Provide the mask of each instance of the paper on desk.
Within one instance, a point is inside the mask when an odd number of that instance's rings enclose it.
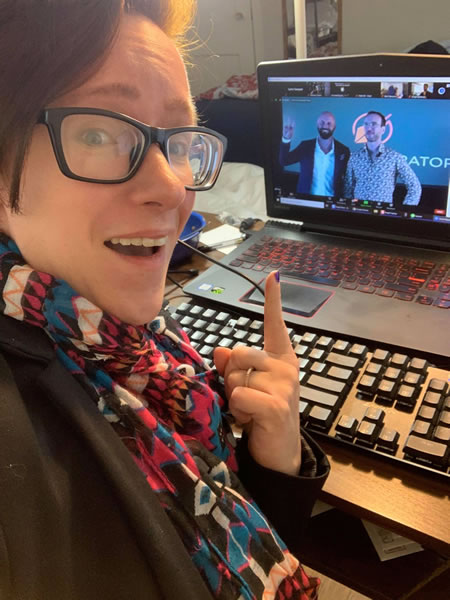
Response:
[[[200,243],[210,246],[214,246],[216,244],[220,244],[229,240],[235,240],[240,237],[245,238],[238,228],[224,223],[223,225],[203,233],[200,236]],[[238,244],[233,244],[231,245],[225,245],[218,248],[222,253],[227,254],[236,248]]]
[[[415,542],[376,525],[363,519],[362,522],[368,533],[381,561],[384,561],[406,555],[423,550],[423,547],[419,544]]]

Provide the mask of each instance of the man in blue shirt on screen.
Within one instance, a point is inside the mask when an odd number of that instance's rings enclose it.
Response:
[[[336,128],[336,122],[333,113],[326,111],[320,114],[317,120],[318,137],[314,139],[304,140],[294,149],[290,151],[290,145],[295,129],[295,121],[287,117],[283,127],[283,135],[280,150],[280,164],[284,166],[300,162],[300,172],[297,185],[297,192],[319,196],[340,197],[342,193],[343,179],[350,154],[349,148],[338,141],[334,137],[334,132]]]
[[[403,155],[384,145],[381,141],[386,127],[386,118],[381,112],[371,111],[365,115],[364,124],[366,143],[360,150],[353,152],[348,162],[344,188],[344,197],[348,198],[381,202],[393,205],[393,195],[396,184],[400,178],[408,190],[402,204],[409,205],[418,205],[420,201],[422,188],[418,178]]]

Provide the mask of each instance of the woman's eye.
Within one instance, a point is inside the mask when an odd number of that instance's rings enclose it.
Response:
[[[181,142],[175,142],[177,143],[172,143],[170,147],[170,151],[172,155],[178,157],[178,158],[187,156],[189,151],[189,147],[188,144]]]
[[[113,142],[112,137],[107,133],[105,131],[92,129],[93,130],[87,130],[82,133],[80,137],[81,141],[85,144],[89,146],[99,146],[107,144]]]

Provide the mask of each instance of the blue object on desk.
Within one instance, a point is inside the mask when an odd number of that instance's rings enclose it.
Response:
[[[204,218],[200,213],[192,212],[181,234],[180,239],[195,248],[198,246],[199,239],[201,232],[207,224]],[[176,243],[169,267],[171,268],[181,263],[190,258],[192,252],[183,245]]]

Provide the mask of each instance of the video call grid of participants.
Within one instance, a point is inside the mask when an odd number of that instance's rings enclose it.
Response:
[[[387,98],[442,99],[450,99],[450,83],[444,82],[421,81],[419,82],[390,81],[380,82],[363,81],[359,82],[342,80],[338,81],[301,82],[290,89],[300,95],[314,97],[362,97]]]
[[[392,112],[370,109],[361,113],[353,123],[353,140],[361,146],[352,150],[335,137],[336,118],[331,110],[323,110],[318,114],[316,124],[317,130],[316,137],[291,144],[296,129],[296,119],[292,117],[292,110],[286,110],[284,104],[282,134],[279,156],[281,166],[287,168],[295,163],[299,172],[296,191],[299,195],[313,197],[330,197],[348,199],[352,203],[362,200],[364,204],[373,204],[375,213],[385,214],[384,210],[378,211],[379,206],[388,209],[399,203],[399,187],[403,188],[402,208],[413,210],[424,199],[422,208],[434,220],[445,220],[450,216],[449,193],[445,193],[450,165],[448,141],[439,156],[425,156],[420,153],[409,157],[386,144],[393,134]],[[425,83],[416,84],[402,83],[352,82],[349,88],[334,82],[320,82],[321,90],[317,87],[319,83],[303,83],[303,91],[296,88],[296,92],[307,92],[298,96],[319,96],[331,98],[332,86],[339,85],[342,93],[349,97],[361,99],[369,96],[378,99],[376,107],[380,108],[380,98],[397,94],[400,86],[420,97],[427,97],[430,87]],[[415,171],[416,167],[422,167],[422,182],[432,178],[426,183],[443,188],[437,193],[422,195],[422,185]],[[369,85],[374,93],[377,85],[380,95],[367,94]],[[424,177],[424,166],[431,172]],[[397,215],[416,217],[414,213]],[[436,171],[439,167],[440,171],[436,179]]]

